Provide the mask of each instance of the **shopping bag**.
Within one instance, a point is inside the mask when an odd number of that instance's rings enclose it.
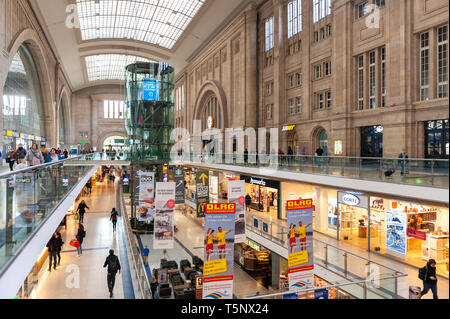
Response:
[[[79,219],[79,215],[77,212],[74,216],[74,220],[78,220]]]
[[[78,240],[74,239],[72,240],[71,240],[69,244],[74,247],[80,247],[80,242]]]

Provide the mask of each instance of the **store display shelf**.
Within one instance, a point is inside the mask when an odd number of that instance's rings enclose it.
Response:
[[[437,211],[429,211],[425,212],[408,212],[407,215],[411,215],[422,214],[426,214],[437,213]]]

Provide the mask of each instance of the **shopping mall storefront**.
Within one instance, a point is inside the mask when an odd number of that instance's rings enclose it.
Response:
[[[280,207],[279,203],[280,187],[281,183],[279,181],[271,180],[259,177],[256,177],[241,175],[241,180],[245,180],[245,195],[249,194],[251,198],[250,208],[267,216],[275,219],[279,219],[280,215]]]
[[[285,204],[287,200],[303,198],[312,198],[314,205],[313,217],[314,221],[314,230],[363,249],[382,254],[418,267],[422,267],[428,259],[432,258],[437,261],[438,274],[448,277],[449,211],[448,206],[383,196],[364,194],[355,191],[334,189],[329,187],[299,183],[281,182],[281,189],[282,199],[281,214],[284,219],[286,215]]]

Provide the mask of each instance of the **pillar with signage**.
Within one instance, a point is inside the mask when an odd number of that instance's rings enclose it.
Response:
[[[208,171],[198,170],[196,173],[196,191],[197,197],[196,195],[197,201],[197,217],[205,217],[205,206],[209,201],[209,173]]]

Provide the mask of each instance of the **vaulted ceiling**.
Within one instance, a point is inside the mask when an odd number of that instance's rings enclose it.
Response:
[[[219,30],[252,1],[248,0],[57,0],[29,0],[61,63],[61,67],[71,85],[73,91],[96,85],[122,83],[124,66],[137,61],[154,61],[170,63],[178,72],[186,66],[186,60],[209,41]]]

